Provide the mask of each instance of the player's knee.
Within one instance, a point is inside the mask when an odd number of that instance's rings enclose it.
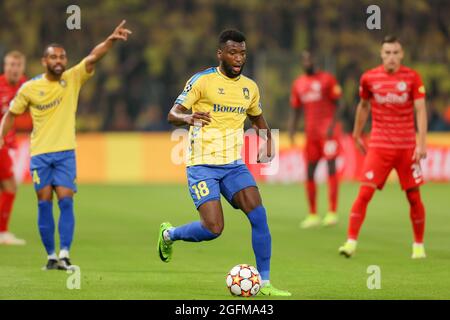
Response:
[[[407,197],[408,201],[411,206],[415,206],[419,204],[421,202],[420,193],[418,189],[411,189],[406,192]]]
[[[211,238],[212,239],[219,237],[223,231],[224,227],[225,226],[221,223],[207,223],[205,226],[205,228],[209,230],[209,231],[216,236],[213,237],[212,235]]]
[[[358,198],[360,200],[367,203],[371,200],[376,189],[370,186],[365,186],[365,185],[361,187],[360,190]]]

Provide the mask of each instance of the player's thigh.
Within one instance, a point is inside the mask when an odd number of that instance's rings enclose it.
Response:
[[[32,156],[30,162],[30,171],[32,178],[33,183],[35,190],[38,194],[40,190],[49,186],[51,190],[53,179],[53,165],[52,160],[50,154],[42,154],[40,155]]]
[[[327,160],[328,175],[330,175],[330,176],[335,174],[336,172],[336,159],[331,159]]]
[[[200,217],[202,223],[207,229],[216,234],[222,233],[224,226],[224,219],[223,212],[220,200],[214,200],[205,202],[198,207],[198,210]]]
[[[207,166],[199,165],[197,166],[192,166],[187,168],[187,173],[188,183],[190,194],[192,198],[197,209],[202,205],[207,202],[212,201],[216,201],[220,200],[220,194],[219,181],[220,177],[218,172],[213,166]]]
[[[77,174],[76,169],[76,164],[75,151],[71,150],[69,151],[58,152],[54,154],[54,166],[53,181],[52,183],[54,187],[62,187],[67,189],[71,189],[73,192],[77,192],[76,178]]]
[[[0,190],[12,193],[16,193],[17,191],[17,185],[14,176],[4,180],[0,180]]]
[[[320,161],[320,160],[323,156],[323,141],[322,141],[318,139],[313,140],[307,138],[305,145],[304,153],[304,157],[307,163],[316,163]]]
[[[318,161],[313,161],[311,162],[307,162],[307,176],[308,180],[312,180],[314,179],[315,173],[318,163]]]
[[[50,185],[48,185],[43,187],[38,190],[36,190],[36,194],[39,201],[52,201],[53,199],[53,187]]]
[[[74,194],[75,193],[73,189],[65,187],[59,186],[55,186],[54,189],[58,199],[69,198],[73,198]]]
[[[416,188],[423,184],[424,182],[421,169],[420,164],[418,164],[412,159],[415,151],[414,149],[407,149],[403,150],[398,150],[398,160],[395,169],[398,175],[402,190],[407,190]]]
[[[396,157],[395,156],[395,150],[387,149],[381,149],[369,148],[364,161],[362,172],[361,182],[366,185],[370,185],[374,186],[379,189],[383,189],[385,183],[392,169],[394,169]]]
[[[237,209],[240,209],[247,213],[249,212],[261,204],[261,198],[258,191],[256,182],[245,164],[241,164],[230,166],[230,167],[225,175],[220,182],[220,189],[222,194],[233,207]]]
[[[234,195],[233,200],[237,207],[247,214],[256,208],[262,205],[262,201],[261,196],[257,187],[256,186],[252,186],[239,191]]]

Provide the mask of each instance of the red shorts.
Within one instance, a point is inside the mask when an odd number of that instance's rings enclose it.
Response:
[[[324,157],[327,160],[337,159],[335,158],[338,156],[340,145],[339,147],[338,139],[334,138],[330,139],[308,139],[307,137],[305,147],[305,158],[308,163],[313,162],[317,162]]]
[[[375,184],[378,189],[382,189],[392,169],[395,169],[398,175],[401,186],[404,191],[418,186],[424,183],[420,165],[416,164],[412,159],[416,148],[404,149],[371,148],[369,149],[364,161],[362,175],[362,182],[365,183]]]
[[[14,176],[13,167],[13,162],[11,157],[9,153],[9,149],[7,148],[1,148],[0,151],[0,181],[7,180],[13,177]]]

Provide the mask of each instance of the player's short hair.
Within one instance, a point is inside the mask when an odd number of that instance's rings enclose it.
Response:
[[[58,43],[50,43],[52,44],[48,44],[45,48],[43,53],[43,57],[47,57],[48,56],[48,52],[50,48],[60,48],[64,49],[64,46]]]
[[[396,42],[400,43],[400,41],[398,37],[394,35],[386,35],[383,39],[381,44],[384,45],[382,44],[389,43],[396,43]]]
[[[10,57],[16,59],[21,59],[19,60],[25,61],[26,59],[25,55],[21,52],[17,50],[13,50],[8,52],[7,52],[5,56],[4,57],[4,61],[8,58]]]
[[[230,40],[238,43],[246,41],[246,38],[244,34],[237,30],[230,29],[222,31],[219,37],[219,47],[222,47],[226,42]]]

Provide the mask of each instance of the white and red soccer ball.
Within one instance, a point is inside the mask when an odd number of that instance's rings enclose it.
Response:
[[[260,275],[258,271],[255,267],[245,264],[239,264],[232,268],[226,277],[226,284],[232,295],[237,296],[248,297],[255,296],[259,292],[261,285],[261,279]]]

